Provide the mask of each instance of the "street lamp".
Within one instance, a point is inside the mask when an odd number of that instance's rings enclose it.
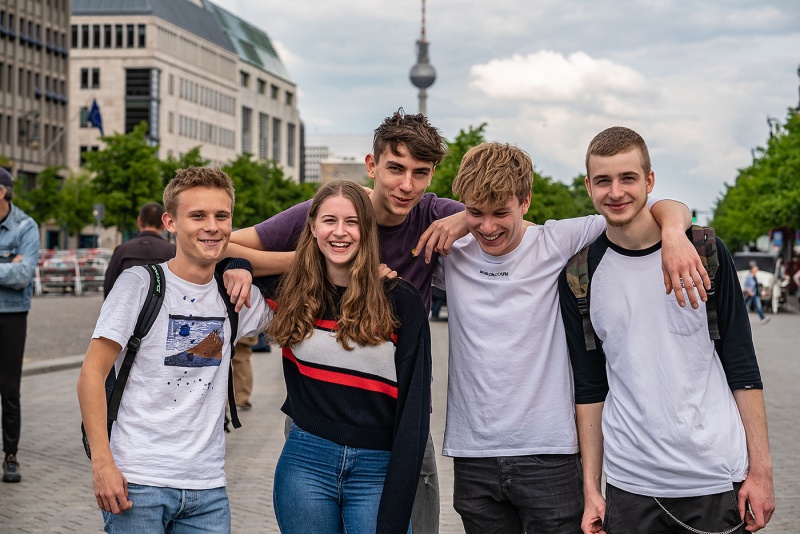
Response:
[[[25,161],[25,152],[28,145],[32,150],[38,148],[39,144],[38,127],[31,128],[29,123],[31,119],[34,121],[34,125],[37,126],[35,121],[38,121],[40,114],[38,110],[33,109],[25,113],[22,117],[20,124],[20,130],[19,134],[22,139],[22,143],[20,163],[17,169],[17,179],[21,179],[22,167]]]

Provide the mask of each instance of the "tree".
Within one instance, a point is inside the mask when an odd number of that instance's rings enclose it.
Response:
[[[60,200],[59,195],[62,179],[59,175],[64,166],[49,166],[38,174],[36,188],[29,191],[15,191],[14,203],[41,224],[58,219],[60,211],[59,206]]]
[[[93,207],[95,202],[94,190],[91,177],[84,173],[70,175],[64,182],[59,193],[59,204],[56,218],[69,235],[78,236],[85,227],[94,223]]]
[[[236,193],[236,200],[234,212],[234,226],[239,228],[252,226],[296,204],[313,197],[315,190],[311,184],[298,184],[285,178],[281,169],[273,161],[261,162],[253,159],[252,155],[245,152],[222,168],[233,180]]]
[[[198,145],[176,158],[171,154],[168,155],[166,160],[160,160],[162,188],[166,186],[170,180],[174,177],[177,170],[187,168],[191,166],[204,167],[208,165],[210,160],[203,158],[200,154],[201,145]]]
[[[787,120],[768,140],[766,148],[758,147],[752,164],[740,170],[733,186],[726,184],[722,197],[718,199],[711,224],[730,248],[735,249],[778,227],[800,228],[800,114],[790,109]]]
[[[448,148],[448,154],[436,168],[431,184],[428,190],[443,198],[455,198],[452,192],[452,184],[459,170],[461,161],[465,153],[471,148],[485,142],[485,129],[488,123],[482,123],[476,128],[470,125],[467,131],[461,130],[453,142],[447,142]]]
[[[147,122],[141,122],[130,134],[118,134],[100,137],[106,145],[103,150],[84,153],[85,161],[84,168],[93,175],[93,186],[98,195],[97,200],[104,203],[106,209],[105,226],[117,226],[119,230],[125,233],[136,228],[136,220],[140,206],[144,203],[161,200],[163,189],[161,164],[157,157],[158,147],[150,144],[147,139]]]

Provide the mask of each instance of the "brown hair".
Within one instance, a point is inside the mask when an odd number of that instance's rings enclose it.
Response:
[[[154,202],[144,204],[140,209],[138,216],[140,222],[144,227],[157,228],[163,228],[162,216],[165,211],[164,207],[160,203]]]
[[[531,192],[533,177],[533,164],[527,153],[517,147],[506,144],[492,142],[480,144],[468,150],[463,157],[458,173],[452,185],[453,193],[463,201],[465,197],[469,197],[470,201],[480,205],[494,205],[503,204],[512,196],[516,196],[522,204]]]
[[[606,129],[595,136],[589,144],[587,149],[585,161],[587,176],[589,175],[589,162],[590,156],[595,156],[608,157],[637,148],[640,150],[641,165],[646,176],[651,172],[651,163],[648,148],[643,138],[636,132],[628,128],[619,126],[615,126]]]
[[[351,181],[333,180],[321,186],[312,201],[307,221],[300,238],[292,265],[281,281],[277,295],[278,309],[266,332],[280,345],[287,347],[300,343],[313,333],[315,320],[326,311],[336,314],[338,325],[336,338],[347,350],[351,350],[351,342],[361,345],[377,345],[389,339],[399,324],[394,316],[379,271],[379,251],[376,220],[369,198],[361,186]],[[337,305],[336,287],[326,277],[325,259],[310,229],[321,207],[327,198],[341,196],[351,201],[355,207],[360,231],[360,245],[350,267],[349,282],[339,305]]]
[[[374,130],[373,149],[373,156],[377,162],[388,146],[395,156],[399,156],[398,145],[404,144],[412,157],[420,161],[433,163],[434,167],[440,163],[447,154],[447,144],[438,129],[432,126],[423,114],[409,115],[401,108],[389,117],[385,118],[381,125]]]
[[[227,193],[231,200],[231,210],[235,201],[235,195],[233,183],[230,177],[219,168],[201,167],[191,166],[185,169],[178,169],[174,178],[172,178],[165,188],[163,194],[163,203],[166,212],[175,217],[178,204],[178,198],[181,192],[197,187],[206,187],[223,189]]]

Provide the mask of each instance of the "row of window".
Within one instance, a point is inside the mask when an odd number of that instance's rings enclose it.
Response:
[[[272,100],[278,100],[280,93],[280,87],[274,84],[269,84],[264,80],[260,78],[257,78],[256,85],[256,89],[259,94],[266,94],[268,84],[269,85],[270,91],[270,96]],[[240,84],[242,87],[249,88],[251,75],[245,71],[240,71]],[[289,91],[285,91],[284,103],[289,106],[292,106],[294,102],[294,94]]]
[[[235,115],[235,110],[236,102],[234,98],[191,80],[179,77],[179,98],[185,100],[231,115]],[[168,93],[173,96],[174,90],[173,88],[174,78],[170,73],[168,85]]]
[[[39,147],[49,147],[56,137],[59,136],[59,142],[55,143],[50,153],[60,153],[63,149],[64,136],[62,134],[63,127],[58,125],[46,123],[40,125],[38,121],[31,119],[26,120],[22,117],[7,116],[0,114],[0,144],[15,144],[20,147],[24,145],[30,145],[33,139],[39,139]],[[16,120],[16,137],[14,137],[13,127]],[[38,131],[40,126],[42,127],[42,132]]]
[[[267,149],[269,137],[269,115],[259,112],[258,137],[258,153],[259,159],[264,160],[268,159]],[[242,106],[242,151],[252,153],[251,133],[252,125],[252,109]],[[277,163],[281,162],[282,119],[273,116],[272,121],[272,159]],[[287,166],[295,167],[296,156],[295,141],[296,125],[288,122],[286,126],[287,148]]]
[[[40,73],[20,67],[16,71],[18,83],[17,88],[18,96],[40,99],[43,95],[46,100],[60,103],[65,105],[68,101],[66,94],[65,81],[53,78],[48,75],[44,77],[44,88],[41,83]],[[0,90],[4,90],[10,93],[14,92],[14,82],[15,70],[14,65],[6,65],[0,61]]]
[[[80,68],[80,88],[83,89],[91,88],[92,89],[100,89],[100,69],[96,67],[91,68]]]
[[[55,29],[45,28],[45,42],[43,43],[41,39],[42,24],[19,17],[16,24],[14,14],[0,10],[0,37],[4,38],[8,38],[13,41],[19,36],[20,43],[41,50],[44,45],[48,54],[52,53],[61,55],[65,57],[69,54],[66,46],[66,36],[64,32],[59,32]]]
[[[71,27],[71,48],[146,48],[146,24],[141,24],[106,24],[102,25],[98,24],[84,24],[78,25],[74,23]]]
[[[235,149],[235,132],[231,130],[224,128],[190,117],[179,115],[178,126],[178,134],[179,136],[197,140],[231,149]],[[172,132],[172,123],[173,113],[170,112],[168,121],[169,123],[169,131]]]
[[[79,152],[80,156],[79,161],[79,167],[83,167],[85,163],[85,152],[95,152],[99,151],[99,146],[95,145],[87,146],[82,144],[79,148]]]

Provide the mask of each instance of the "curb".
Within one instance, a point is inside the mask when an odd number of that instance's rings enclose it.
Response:
[[[27,376],[81,367],[85,356],[82,353],[81,355],[69,356],[44,360],[23,362],[22,376]]]

